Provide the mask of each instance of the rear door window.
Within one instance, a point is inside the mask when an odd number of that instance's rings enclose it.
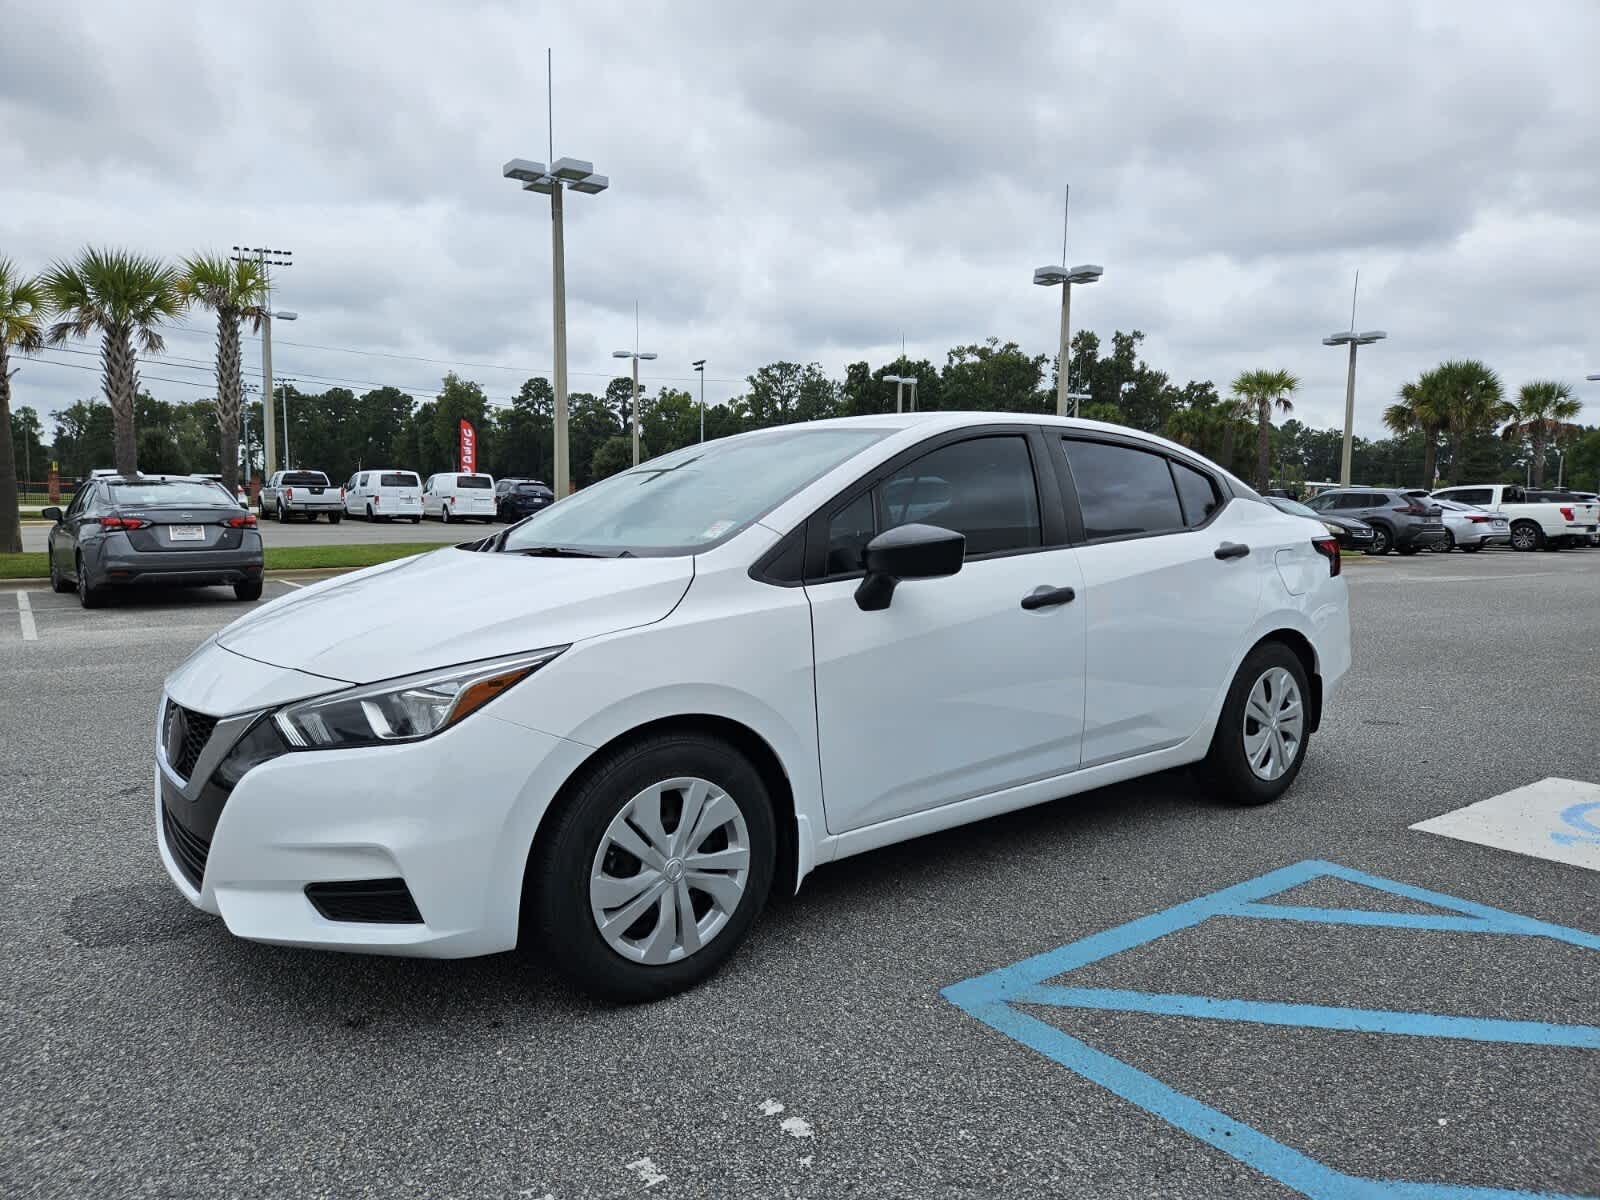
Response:
[[[321,472],[299,471],[284,473],[281,483],[287,486],[330,486],[327,477]]]
[[[1126,446],[1068,438],[1063,440],[1088,540],[1119,538],[1182,530],[1186,526],[1173,475],[1164,456]]]
[[[480,489],[485,490],[490,489],[492,485],[490,477],[483,475],[458,475],[456,479],[457,487],[464,489]]]
[[[378,485],[382,487],[409,488],[419,487],[419,481],[416,475],[409,473],[385,473],[380,476]]]

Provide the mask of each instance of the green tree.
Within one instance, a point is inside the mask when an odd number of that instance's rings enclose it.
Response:
[[[630,436],[613,435],[598,444],[591,457],[589,475],[589,481],[594,482],[629,469],[632,464],[632,441]]]
[[[238,443],[244,395],[240,349],[240,321],[248,321],[252,333],[258,333],[267,314],[265,270],[257,261],[246,259],[236,261],[218,254],[197,254],[183,259],[183,271],[177,282],[178,293],[186,305],[197,306],[215,314],[217,320],[216,373],[217,382],[216,417],[220,430],[220,466],[224,484],[231,492],[238,484]]]
[[[459,469],[459,422],[464,419],[471,423],[479,436],[477,453],[481,458],[491,451],[492,432],[487,398],[481,386],[475,382],[462,379],[452,372],[446,375],[433,405],[434,443],[437,448],[432,459],[422,467],[424,474]]]
[[[602,398],[589,393],[571,393],[569,397],[569,451],[574,487],[586,486],[597,478],[593,473],[594,455],[604,442],[619,435],[614,413]],[[628,444],[627,462],[631,464],[631,440]]]
[[[43,346],[46,294],[38,280],[24,276],[9,259],[0,258],[0,552],[18,553],[22,550],[11,406],[11,380],[14,373],[9,361],[12,350],[25,354],[36,353]]]
[[[1447,424],[1433,372],[1426,372],[1419,379],[1402,384],[1395,401],[1385,409],[1383,416],[1384,424],[1397,435],[1419,434],[1422,442],[1422,486],[1433,488],[1437,473],[1437,451],[1438,437]]]
[[[1430,372],[1426,390],[1434,396],[1450,435],[1451,475],[1453,483],[1467,482],[1464,473],[1463,442],[1470,434],[1488,430],[1509,417],[1511,411],[1504,401],[1501,382],[1495,373],[1479,360],[1451,360],[1441,364]]]
[[[155,355],[166,348],[158,327],[177,316],[183,307],[173,269],[156,259],[124,251],[87,248],[74,262],[56,262],[42,280],[45,297],[57,317],[46,338],[54,346],[71,339],[100,335],[104,391],[112,412],[115,433],[115,469],[127,475],[138,471],[135,403],[139,386],[136,350]]]
[[[661,391],[642,415],[642,427],[641,434],[643,446],[648,448],[648,455],[641,451],[642,456],[652,457],[698,442],[700,435],[700,412],[698,402],[689,392],[679,389],[667,388]]]
[[[743,398],[748,428],[762,428],[794,422],[819,419],[839,414],[836,386],[816,363],[803,364],[781,361],[761,367],[747,378],[748,390]]]
[[[65,473],[76,478],[86,477],[92,469],[105,465],[113,457],[115,441],[114,426],[109,408],[90,399],[77,401],[66,409],[52,411],[50,417],[56,428],[54,452]]]
[[[1272,414],[1275,407],[1286,415],[1294,409],[1289,397],[1298,389],[1299,381],[1292,373],[1282,370],[1257,369],[1240,373],[1232,382],[1232,390],[1243,406],[1253,410],[1258,430],[1256,465],[1256,486],[1264,491],[1270,484]]]
[[[1047,399],[1039,388],[1047,355],[1028,356],[1015,342],[1001,343],[998,338],[990,337],[983,343],[955,347],[948,352],[946,365],[941,373],[942,407],[954,410],[1029,412],[1038,413],[1047,411]]]
[[[1600,492],[1600,428],[1579,430],[1569,445],[1566,463],[1566,475],[1570,486],[1583,490]]]
[[[549,381],[541,376],[525,380],[508,409],[500,414],[492,461],[494,475],[509,477],[532,477],[549,481],[553,479],[553,430],[554,392]]]
[[[1532,482],[1535,487],[1542,487],[1548,446],[1559,438],[1578,432],[1573,423],[1581,412],[1581,404],[1575,397],[1572,387],[1564,382],[1543,380],[1526,383],[1520,388],[1511,412],[1512,422],[1505,427],[1502,436],[1508,441],[1530,443],[1532,452]]]
[[[15,475],[20,487],[23,483],[43,481],[48,473],[49,451],[43,440],[44,429],[36,410],[27,406],[12,408],[10,419]]]

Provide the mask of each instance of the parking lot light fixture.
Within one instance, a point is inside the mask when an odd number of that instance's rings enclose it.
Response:
[[[1351,482],[1356,363],[1358,346],[1374,343],[1387,337],[1387,332],[1380,330],[1357,332],[1353,330],[1336,333],[1323,338],[1321,343],[1328,346],[1349,345],[1344,432],[1341,460],[1340,485],[1347,488]]]
[[[595,174],[592,162],[571,158],[553,156],[553,86],[549,81],[549,54],[547,50],[547,103],[550,164],[515,157],[502,165],[502,176],[521,184],[524,190],[550,196],[552,221],[552,297],[554,400],[554,491],[558,500],[571,492],[564,264],[563,191],[569,190],[593,196],[609,188],[609,177]]]
[[[1072,397],[1069,385],[1071,326],[1071,289],[1074,284],[1086,285],[1098,281],[1103,274],[1103,267],[1097,264],[1081,264],[1070,268],[1066,265],[1067,235],[1067,220],[1070,202],[1070,185],[1064,194],[1062,262],[1060,266],[1048,265],[1036,268],[1033,274],[1034,285],[1045,287],[1061,286],[1062,291],[1058,359],[1058,378],[1056,412],[1058,416],[1069,416],[1068,402]],[[1078,413],[1075,401],[1069,415],[1076,417]]]
[[[639,383],[639,360],[654,360],[659,356],[654,352],[641,352],[637,350],[618,350],[613,352],[612,358],[626,358],[632,360],[632,392],[631,415],[632,439],[632,461],[634,466],[639,465],[641,453],[639,407],[640,388]]]
[[[882,382],[896,384],[896,414],[903,412],[904,386],[908,377],[885,374]]]
[[[704,390],[706,359],[701,359],[693,361],[692,366],[699,376],[700,402],[700,443],[705,441],[705,407]]]

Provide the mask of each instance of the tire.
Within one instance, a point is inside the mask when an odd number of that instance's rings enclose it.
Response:
[[[1531,521],[1519,521],[1512,524],[1510,545],[1512,549],[1525,552],[1540,548],[1545,539],[1542,531],[1537,524]]]
[[[1298,656],[1282,643],[1270,641],[1255,647],[1240,666],[1223,706],[1208,754],[1200,771],[1220,800],[1249,807],[1277,800],[1292,784],[1302,766],[1310,734],[1310,691],[1303,666]],[[1250,710],[1253,692],[1259,700],[1264,691],[1269,710],[1276,710],[1280,697],[1298,697],[1298,737],[1288,751],[1286,767],[1272,763],[1285,744],[1267,733],[1265,775],[1251,765],[1250,750],[1255,748],[1255,735],[1262,733],[1265,723],[1256,721]]]
[[[276,518],[279,524],[289,524],[289,515],[282,501],[278,500],[276,507]]]
[[[1483,549],[1483,543],[1475,543],[1459,546],[1463,553],[1476,553]]]
[[[1397,547],[1397,553],[1404,557],[1410,557],[1418,554],[1420,548],[1414,545],[1410,545],[1402,547]]]
[[[76,559],[76,588],[82,608],[91,609],[102,607],[105,602],[105,593],[103,589],[92,587],[89,582],[88,575],[80,554]]]
[[[448,503],[443,503],[440,507],[440,522],[446,525],[450,524],[453,520]]]
[[[1456,543],[1454,537],[1453,532],[1447,529],[1445,538],[1438,542],[1432,544],[1429,548],[1430,552],[1435,553],[1447,553],[1456,548]]]
[[[331,525],[337,525],[342,521],[344,513],[337,511],[332,511],[328,513],[328,519]]]
[[[418,516],[410,518],[411,523],[415,525],[420,525],[421,520],[421,516]]]
[[[66,582],[60,574],[58,567],[51,551],[51,558],[49,575],[52,592],[59,594],[64,594],[74,591],[73,585]]]
[[[366,520],[370,523],[374,522],[375,518],[373,509],[370,503],[366,507]]]
[[[1366,554],[1374,556],[1383,556],[1388,554],[1394,547],[1393,535],[1386,525],[1379,524],[1372,525],[1374,533],[1373,544],[1365,550]]]
[[[577,988],[608,1001],[635,1003],[659,999],[694,986],[714,973],[739,946],[767,898],[774,870],[776,835],[771,801],[759,772],[743,755],[722,740],[691,732],[666,732],[619,747],[594,762],[546,820],[550,824],[528,859],[524,928],[535,930],[539,949]],[[601,932],[595,905],[606,911],[603,880],[645,876],[663,877],[611,838],[619,830],[636,844],[656,842],[675,855],[665,859],[665,878],[677,873],[682,882],[666,888],[673,912],[663,899],[649,900],[629,927],[612,930],[621,950]],[[715,789],[702,814],[715,802],[724,818],[698,839],[703,854],[745,850],[743,875],[734,864],[703,873],[683,874],[685,853],[673,841],[692,791],[661,785],[692,782]],[[680,897],[687,899],[696,918],[693,927],[677,919]],[[696,876],[716,883],[721,900],[689,882]],[[688,929],[706,940],[693,950],[684,945]],[[639,834],[653,823],[661,840]],[[610,891],[613,898],[626,899],[627,887]],[[630,812],[637,825],[622,825],[623,813]],[[632,904],[650,895],[648,883]],[[641,818],[639,805],[659,819]],[[642,961],[644,956],[665,958],[655,964]],[[614,921],[621,912],[624,906],[609,909]]]
[[[257,579],[234,584],[233,588],[236,599],[240,601],[252,601],[259,600],[263,591],[263,580]]]

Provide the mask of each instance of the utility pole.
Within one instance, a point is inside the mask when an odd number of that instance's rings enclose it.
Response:
[[[265,312],[262,323],[262,362],[264,417],[264,476],[269,476],[276,468],[277,455],[276,432],[274,426],[271,333],[272,312],[270,271],[273,266],[286,267],[292,266],[292,251],[272,248],[234,245],[232,258],[234,262],[254,261],[260,266],[263,277],[263,308]],[[293,314],[285,314],[285,319],[294,319]]]
[[[1344,433],[1341,458],[1340,485],[1347,488],[1351,483],[1353,448],[1353,422],[1355,399],[1355,381],[1358,346],[1370,344],[1386,338],[1386,331],[1374,330],[1357,333],[1355,329],[1356,304],[1359,285],[1359,271],[1357,271],[1352,293],[1352,310],[1349,330],[1336,333],[1322,339],[1322,344],[1330,346],[1349,345],[1347,376]],[[1426,481],[1426,486],[1433,487],[1435,481]]]

